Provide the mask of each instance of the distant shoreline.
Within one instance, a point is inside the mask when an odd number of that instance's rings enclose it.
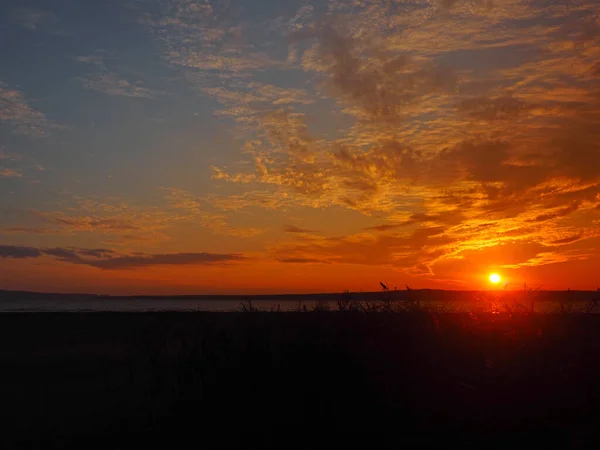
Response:
[[[0,290],[0,300],[7,297],[22,296],[61,297],[66,298],[71,297],[101,299],[125,299],[164,300],[168,299],[187,300],[211,299],[226,300],[261,299],[278,300],[296,300],[302,296],[313,300],[322,297],[336,298],[342,295],[351,295],[358,298],[365,297],[402,296],[413,295],[421,296],[423,294],[453,296],[470,296],[478,294],[505,293],[524,293],[523,289],[514,289],[500,290],[496,289],[480,290],[459,290],[427,289],[421,289],[380,291],[313,293],[247,294],[197,294],[125,295],[81,293],[70,293],[6,290]],[[598,294],[596,290],[540,290],[534,292],[539,295],[552,296],[575,294]]]

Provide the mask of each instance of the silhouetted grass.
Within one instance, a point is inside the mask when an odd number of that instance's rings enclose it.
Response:
[[[478,293],[473,302],[468,299],[456,302],[441,301],[435,302],[421,301],[422,296],[415,295],[413,290],[407,287],[406,295],[399,298],[393,294],[399,291],[385,291],[371,298],[366,297],[362,294],[358,294],[345,291],[339,295],[335,301],[320,299],[311,307],[299,304],[295,312],[350,312],[381,313],[447,313],[480,312],[519,314],[532,314],[536,312],[536,306],[538,302],[544,303],[546,293],[541,293],[538,288],[533,289],[526,286],[522,291],[483,291]],[[585,304],[574,305],[567,296],[560,299],[555,310],[550,310],[546,308],[545,313],[581,313],[592,314],[600,311],[600,288],[595,296],[591,296]],[[241,310],[247,312],[262,312],[260,308],[250,308],[246,307]]]
[[[515,443],[555,447],[597,444],[596,428],[600,423],[600,316],[592,314],[538,314],[533,307],[513,307],[513,301],[526,305],[531,292],[512,297],[502,292],[490,293],[488,300],[509,308],[487,313],[435,311],[416,298],[399,303],[388,298],[365,304],[351,294],[342,296],[336,308],[319,304],[309,313],[170,313],[22,314],[0,315],[0,393],[3,430],[0,448],[129,448],[133,447],[280,448],[350,447],[395,448],[415,443],[488,447]]]

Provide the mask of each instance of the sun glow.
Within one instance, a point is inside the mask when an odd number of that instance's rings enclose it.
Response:
[[[499,274],[495,273],[494,273],[489,276],[489,281],[494,284],[497,284],[501,282],[501,277]]]

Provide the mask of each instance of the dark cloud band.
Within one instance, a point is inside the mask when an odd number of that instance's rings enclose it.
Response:
[[[0,258],[24,259],[37,258],[44,256],[50,256],[55,258],[59,261],[86,265],[107,270],[130,269],[140,267],[167,265],[196,265],[221,264],[244,260],[244,256],[237,254],[189,253],[126,255],[114,256],[114,251],[107,249],[85,249],[73,247],[65,248],[60,247],[39,249],[34,247],[6,245],[0,245]]]

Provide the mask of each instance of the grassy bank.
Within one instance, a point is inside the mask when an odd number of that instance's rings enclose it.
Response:
[[[373,448],[458,441],[466,444],[492,446],[518,443],[585,448],[597,444],[596,429],[600,422],[600,316],[589,314],[446,314],[421,311],[376,314],[319,312],[304,313],[168,313],[14,314],[0,315],[0,391],[3,431],[0,442],[2,448],[32,447],[47,448],[123,448],[190,443],[208,448],[306,448],[363,443]]]

